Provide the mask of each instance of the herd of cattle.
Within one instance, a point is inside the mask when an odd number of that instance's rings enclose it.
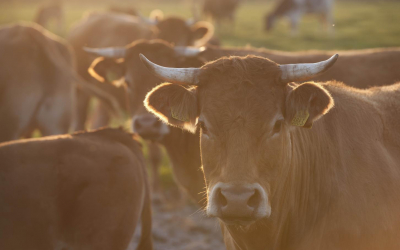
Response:
[[[209,216],[218,217],[227,249],[243,250],[266,249],[400,249],[400,85],[400,48],[336,51],[285,52],[265,49],[219,47],[208,42],[215,40],[213,24],[195,18],[186,20],[178,17],[164,17],[158,10],[147,19],[135,10],[114,7],[108,11],[88,13],[72,27],[66,41],[37,24],[22,22],[1,26],[0,34],[0,250],[29,249],[115,249],[125,250],[131,240],[137,225],[141,220],[141,239],[137,249],[152,250],[151,194],[159,192],[158,168],[161,160],[161,146],[165,147],[172,164],[173,174],[178,184]],[[218,18],[232,19],[238,0],[233,0],[223,13],[218,11],[217,1],[205,1],[204,12]],[[112,117],[127,113],[132,119],[132,135],[120,129],[100,128],[108,126]],[[150,186],[141,147],[135,136],[148,140],[153,173]],[[46,18],[59,17],[63,11],[56,5],[39,11],[37,22],[45,26]],[[82,132],[87,126],[89,101],[93,96],[99,100],[91,118],[93,132]],[[27,140],[35,130],[40,130],[43,138]],[[68,135],[70,130],[81,131]]]

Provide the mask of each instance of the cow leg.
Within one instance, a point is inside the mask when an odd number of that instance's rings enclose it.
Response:
[[[91,119],[91,129],[96,129],[110,125],[109,124],[111,119],[109,113],[101,102],[99,102],[96,106],[94,112],[94,113]]]
[[[32,84],[27,86],[23,92],[18,88],[14,88],[8,91],[5,91],[0,99],[0,142],[1,142],[19,139],[24,133],[31,125],[39,104],[42,97],[42,92],[38,90],[36,85],[32,83]]]
[[[160,147],[161,146],[155,143],[151,142],[149,144],[148,142],[149,156],[152,172],[151,178],[152,192],[152,196],[154,201],[158,202],[162,200],[162,196],[160,192],[160,183],[159,168],[161,164],[162,156],[162,152]]]
[[[54,95],[49,96],[44,99],[38,111],[36,118],[36,122],[43,136],[55,135],[68,133],[71,125],[73,115],[73,89],[71,88],[68,94],[68,90],[63,90],[59,91]]]
[[[299,24],[302,14],[300,11],[293,11],[288,15],[289,17],[290,22],[291,26],[291,35],[293,36],[297,36],[299,32],[298,28]]]
[[[75,130],[77,131],[81,130],[85,130],[86,126],[85,127],[87,117],[88,115],[88,109],[90,100],[90,96],[89,95],[78,88],[77,91],[77,99],[76,103],[77,107],[76,116],[76,125]]]

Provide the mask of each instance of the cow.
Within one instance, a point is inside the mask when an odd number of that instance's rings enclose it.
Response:
[[[379,86],[388,85],[400,80],[400,71],[396,69],[400,68],[400,48],[383,48],[356,50],[338,51],[317,51],[317,50],[293,52],[288,52],[276,50],[249,48],[221,48],[212,46],[201,49],[197,55],[198,59],[206,62],[213,61],[225,56],[237,56],[256,55],[270,59],[280,64],[311,63],[328,59],[330,54],[338,53],[341,55],[336,64],[332,66],[331,70],[322,75],[316,77],[315,80],[320,81],[336,80],[357,88],[366,88],[374,86]],[[373,71],[369,70],[374,67]]]
[[[219,24],[225,19],[229,20],[230,22],[234,22],[235,18],[235,14],[240,2],[240,0],[204,0],[203,7],[202,11],[204,15],[211,17],[214,20]]]
[[[151,19],[110,12],[90,12],[82,20],[75,24],[70,33],[68,39],[76,53],[78,65],[78,73],[86,80],[93,80],[90,76],[87,71],[95,57],[83,51],[83,47],[100,48],[114,46],[124,46],[129,44],[134,41],[141,39],[151,39],[156,37],[173,43],[177,45],[203,45],[211,38],[214,30],[212,25],[206,22],[199,22],[187,21],[181,18],[175,17],[169,17],[161,20]],[[79,104],[78,113],[78,130],[84,129],[86,120],[89,97],[83,94],[78,94],[78,100]]]
[[[88,83],[78,76],[75,70],[74,56],[71,49],[64,40],[50,33],[37,24],[24,22],[2,26],[0,30],[0,118],[0,142],[17,139],[30,134],[36,127],[44,135],[66,134],[74,121],[75,90],[76,86],[88,93],[98,96],[116,110],[120,109],[118,102],[112,95],[99,88]]]
[[[291,26],[291,31],[292,35],[296,35],[298,32],[298,26],[301,19],[303,15],[309,14],[313,14],[318,16],[325,27],[328,31],[328,32],[332,32],[333,18],[333,0],[277,0],[276,6],[273,11],[265,16],[265,31],[269,31],[273,28],[277,18],[283,17],[287,17],[289,19]]]
[[[257,250],[262,249],[346,249],[400,249],[400,215],[399,209],[400,175],[400,83],[392,85],[361,90],[333,81],[323,83],[307,81],[328,70],[337,60],[338,54],[327,60],[312,64],[278,64],[266,58],[255,56],[221,58],[198,68],[179,69],[159,66],[142,56],[142,60],[150,72],[167,82],[158,86],[147,95],[145,102],[146,108],[167,123],[193,132],[200,126],[200,141],[202,165],[207,187],[207,216],[219,218],[227,249]]]
[[[146,55],[153,61],[160,65],[179,67],[201,67],[205,62],[215,60],[221,57],[231,55],[244,56],[250,54],[266,57],[283,64],[304,63],[311,63],[327,59],[330,52],[320,51],[298,52],[286,52],[262,49],[219,48],[211,46],[196,48],[174,47],[164,42],[158,41],[139,41],[124,48],[90,49],[86,50],[99,56],[92,64],[90,70],[92,76],[103,80],[108,69],[114,71],[117,78],[125,77],[128,91],[128,98],[123,101],[136,100],[129,105],[133,122],[132,126],[134,131],[144,138],[153,141],[160,141],[160,144],[165,146],[169,156],[172,160],[173,173],[177,182],[187,190],[191,198],[198,201],[203,198],[203,193],[195,195],[203,191],[203,178],[198,172],[201,162],[196,155],[200,155],[200,150],[188,145],[198,145],[198,135],[181,132],[177,128],[167,127],[155,117],[147,114],[141,105],[148,90],[163,82],[144,70],[143,66],[140,65],[138,57],[140,53]],[[396,70],[400,65],[400,48],[377,49],[346,51],[340,51],[341,56],[328,72],[315,78],[319,81],[338,80],[358,88],[367,88],[371,86],[388,85],[400,79],[400,71]],[[158,173],[159,152],[153,148],[152,162],[153,173]],[[158,190],[157,175],[153,174],[152,185],[154,190]],[[185,155],[185,159],[180,159],[181,155]],[[374,67],[374,71],[368,70]]]
[[[65,24],[63,6],[61,1],[57,1],[45,4],[44,4],[39,7],[35,16],[34,21],[35,22],[42,26],[46,28],[48,28],[49,22],[52,20],[56,21],[57,25],[57,32],[58,34],[62,34],[64,32]]]
[[[93,49],[85,48],[85,50],[100,57],[95,60],[90,67],[89,72],[95,78],[103,81],[106,77],[106,72],[112,70],[116,78],[124,77],[127,91],[126,96],[120,95],[123,100],[128,103],[129,114],[133,117],[132,127],[133,131],[137,133],[144,139],[165,146],[167,152],[172,164],[174,178],[180,187],[200,206],[204,206],[204,189],[205,185],[203,176],[200,170],[201,163],[198,144],[192,141],[198,141],[199,137],[176,128],[170,128],[148,113],[143,105],[143,101],[147,92],[162,82],[147,72],[146,68],[141,63],[139,57],[139,53],[145,53],[156,60],[160,63],[174,67],[179,67],[182,65],[196,67],[202,66],[203,62],[194,58],[198,51],[195,47],[190,49],[179,47],[175,47],[168,43],[162,40],[155,40],[151,41],[143,40],[139,40],[125,47],[113,49]],[[153,196],[160,196],[158,176],[158,168],[161,160],[160,151],[154,144],[150,144],[151,162],[153,174],[152,177]],[[108,84],[116,89],[115,85]]]
[[[140,144],[129,134],[119,129],[104,129],[91,132],[80,132],[70,135],[62,135],[0,143],[0,201],[0,249],[22,249],[43,250],[66,249],[123,250],[127,249],[139,220],[141,220],[141,239],[137,249],[152,250],[151,228],[151,212],[150,193],[145,166]]]

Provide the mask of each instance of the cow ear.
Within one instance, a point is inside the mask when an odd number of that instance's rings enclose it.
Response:
[[[195,42],[195,46],[202,46],[206,44],[212,38],[214,34],[214,27],[211,23],[203,21],[199,21],[192,25],[191,30],[192,28],[192,35],[193,39]]]
[[[125,76],[125,62],[123,58],[119,59],[116,59],[100,57],[94,60],[88,70],[89,74],[96,79],[101,82],[107,81],[110,82],[117,80]]]
[[[197,108],[197,104],[196,89],[192,88],[188,89],[180,85],[165,83],[156,87],[148,93],[144,102],[147,109],[165,122],[171,125],[183,128],[193,133],[196,131],[196,123],[198,115]]]
[[[285,118],[291,125],[300,127],[311,128],[314,122],[327,113],[334,105],[334,101],[329,92],[325,89],[319,84],[312,82],[307,82],[299,85],[292,83],[288,84],[287,88],[286,111]]]

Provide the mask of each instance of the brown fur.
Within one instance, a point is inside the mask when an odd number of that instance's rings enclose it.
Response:
[[[246,183],[259,183],[268,195],[272,211],[271,217],[262,219],[249,226],[243,227],[221,223],[226,245],[228,249],[379,249],[399,249],[400,242],[397,236],[400,232],[400,214],[398,210],[400,203],[397,193],[400,189],[400,139],[400,131],[398,126],[400,105],[400,84],[364,90],[355,89],[335,82],[319,83],[305,83],[294,87],[280,82],[276,64],[268,60],[255,57],[221,59],[203,66],[199,84],[196,90],[200,120],[207,129],[201,132],[201,155],[208,191],[218,182],[239,184]],[[321,116],[311,129],[291,126],[288,117],[299,107],[310,107],[311,119]],[[285,121],[279,129],[275,128],[280,116]],[[161,87],[156,91],[166,91]],[[150,102],[149,107],[157,107]],[[159,110],[150,110],[156,114]],[[171,84],[163,87],[170,88]]]
[[[221,48],[210,46],[199,56],[206,62],[216,60],[224,56],[238,56],[255,55],[267,58],[277,63],[282,64],[311,63],[325,60],[336,53],[340,55],[334,66],[327,72],[315,79],[315,81],[327,81],[334,80],[343,82],[347,85],[359,88],[366,88],[374,86],[379,86],[388,85],[400,80],[400,71],[396,69],[400,68],[400,48],[385,48],[357,50],[341,51],[315,51],[287,52],[274,50],[250,48]]]
[[[84,132],[76,134],[24,140],[0,144],[0,198],[2,202],[0,209],[0,249],[35,249],[39,250],[54,249],[126,249],[134,233],[137,223],[141,218],[142,234],[138,249],[146,250],[152,249],[151,232],[151,209],[149,189],[144,161],[139,142],[132,139],[132,135],[116,129],[105,129],[92,132]]]

